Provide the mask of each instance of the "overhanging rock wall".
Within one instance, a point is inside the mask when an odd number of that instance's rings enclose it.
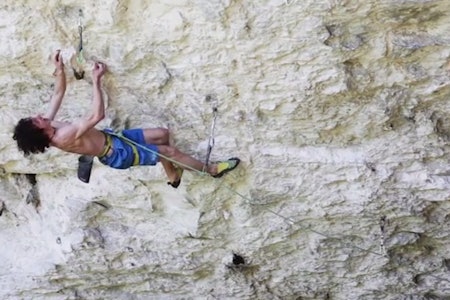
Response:
[[[450,296],[449,187],[450,87],[450,6],[448,1],[343,0],[265,1],[188,0],[170,1],[30,1],[4,0],[0,6],[1,121],[0,132],[0,219],[1,299],[444,299]],[[218,109],[212,160],[240,156],[243,165],[221,180],[186,172],[178,191],[168,187],[161,167],[142,167],[121,171],[107,168],[96,161],[89,185],[76,179],[77,156],[54,150],[24,160],[11,139],[13,126],[22,117],[45,111],[53,87],[52,67],[48,58],[54,49],[63,49],[69,86],[59,118],[66,121],[81,117],[89,108],[92,91],[90,71],[93,60],[100,59],[110,66],[103,83],[108,116],[98,127],[169,127],[176,145],[184,151],[204,160],[213,117],[212,108]],[[75,80],[68,59],[78,46],[79,9],[83,12],[84,59],[79,66],[87,72],[84,80]]]

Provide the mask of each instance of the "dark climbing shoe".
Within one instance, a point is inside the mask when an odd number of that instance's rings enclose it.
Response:
[[[239,164],[240,163],[240,159],[236,157],[234,157],[227,160],[228,161],[218,162],[217,165],[217,174],[215,175],[211,175],[215,178],[219,178],[223,176],[225,174],[231,171],[236,168]]]
[[[168,182],[166,183],[176,189],[180,185],[181,181],[181,178],[184,170],[181,168],[176,168],[176,171],[178,175],[178,180],[177,180],[173,182]]]

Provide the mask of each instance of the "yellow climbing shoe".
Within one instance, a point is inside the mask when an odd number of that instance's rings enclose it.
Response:
[[[221,177],[228,172],[232,171],[234,169],[239,165],[240,161],[240,159],[236,157],[234,157],[227,160],[228,161],[218,162],[217,165],[217,174],[215,175],[211,175],[215,178],[219,178]]]

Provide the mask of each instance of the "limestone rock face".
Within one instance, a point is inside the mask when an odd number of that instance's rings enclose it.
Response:
[[[449,157],[450,119],[450,4],[448,0],[289,0],[245,1],[215,0],[139,1],[3,0],[0,6],[0,106],[0,219],[1,299],[447,299],[450,295],[450,172]],[[105,61],[110,69],[103,82],[108,115],[98,128],[166,127],[171,130],[176,147],[204,161],[213,119],[213,107],[218,108],[211,161],[236,156],[243,160],[238,169],[219,180],[186,171],[179,189],[168,188],[162,166],[114,170],[95,161],[89,185],[76,179],[78,156],[51,149],[44,154],[23,158],[12,139],[12,131],[19,118],[45,112],[53,89],[51,52],[61,48],[66,66],[68,89],[58,118],[67,122],[82,117],[90,108],[92,93],[91,71],[93,60]],[[79,46],[79,21],[83,29],[83,53],[73,60]],[[84,79],[76,80],[71,67],[85,71]]]

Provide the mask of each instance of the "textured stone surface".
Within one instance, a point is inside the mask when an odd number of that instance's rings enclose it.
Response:
[[[2,110],[0,117],[0,238],[1,246],[0,295],[2,299],[445,299],[450,297],[450,208],[449,195],[450,179],[449,150],[450,126],[448,98],[450,93],[450,6],[448,0],[433,1],[369,0],[309,0],[233,1],[229,0],[125,1],[40,1],[4,0],[0,6],[0,103]],[[50,52],[61,47],[67,64],[69,87],[59,117],[65,121],[81,117],[89,107],[91,96],[90,66],[95,58],[106,62],[111,70],[103,82],[109,114],[99,127],[165,126],[172,130],[175,143],[183,151],[204,159],[212,118],[212,107],[217,105],[216,142],[211,159],[240,156],[244,163],[221,181],[188,172],[178,190],[168,189],[160,166],[116,171],[95,163],[90,185],[76,179],[77,156],[55,150],[24,160],[11,139],[12,128],[19,118],[45,110],[52,88]],[[68,59],[78,45],[78,10],[83,10],[85,60],[80,66],[87,72],[85,80],[77,81],[71,73]]]

